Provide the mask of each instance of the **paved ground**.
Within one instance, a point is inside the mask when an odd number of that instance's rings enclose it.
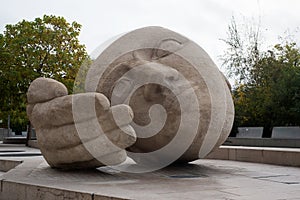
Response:
[[[21,157],[0,157],[3,163],[7,160],[24,160],[23,163],[0,176],[1,182],[1,188],[0,199],[77,199],[104,199],[104,197],[113,197],[116,199],[229,199],[264,199],[281,200],[286,199],[293,200],[300,199],[300,168],[232,161],[210,160],[206,159],[196,161],[190,164],[173,166],[155,172],[142,174],[133,174],[125,173],[113,170],[107,167],[103,167],[96,170],[80,171],[58,171],[50,168],[41,156]],[[0,152],[3,152],[6,147],[0,147]],[[37,149],[31,151],[37,153]],[[15,149],[22,149],[22,146]],[[24,148],[25,151],[30,149]]]

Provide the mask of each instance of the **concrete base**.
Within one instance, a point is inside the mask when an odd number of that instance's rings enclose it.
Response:
[[[101,167],[96,170],[76,171],[61,171],[50,168],[41,156],[24,158],[0,158],[2,160],[24,160],[21,164],[5,173],[0,176],[1,182],[0,200],[29,200],[76,199],[91,200],[108,199],[112,200],[117,199],[211,199],[229,199],[233,200],[248,199],[287,199],[291,200],[299,199],[300,193],[300,168],[233,161],[203,159],[184,165],[174,165],[161,170],[149,173],[137,174],[133,174],[116,171],[108,167]],[[32,152],[38,150],[28,149]]]
[[[269,138],[242,138],[228,137],[226,141],[225,141],[223,145],[234,146],[245,146],[264,147],[281,147],[296,148],[300,148],[300,139],[289,139]]]
[[[23,162],[22,160],[0,160],[0,172],[7,172],[12,169],[14,168]]]
[[[39,148],[38,145],[38,144],[37,140],[29,140],[28,142],[28,146],[34,148]]]
[[[26,142],[26,137],[19,137],[15,136],[17,137],[4,137],[3,142],[5,144],[25,144]]]
[[[212,159],[230,160],[239,161],[261,163],[280,165],[289,166],[300,166],[300,149],[292,148],[281,148],[259,147],[247,147],[239,146],[241,147],[233,146],[221,146],[220,148],[213,152],[208,155],[207,158]]]

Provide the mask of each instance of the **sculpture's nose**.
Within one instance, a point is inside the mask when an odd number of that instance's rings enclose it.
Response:
[[[169,68],[166,70],[162,70],[162,68],[160,68],[160,73],[155,75],[154,77],[157,79],[158,79],[158,83],[160,82],[161,84],[148,84],[144,86],[144,96],[147,101],[152,101],[165,95],[164,92],[164,87],[171,89],[171,91],[174,86],[176,81],[178,81],[179,77],[179,73],[177,70],[170,68]]]

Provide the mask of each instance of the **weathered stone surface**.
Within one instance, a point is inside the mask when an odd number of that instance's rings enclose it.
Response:
[[[73,95],[59,96],[45,102],[34,104],[32,103],[27,106],[27,113],[36,131],[39,147],[49,165],[58,168],[92,168],[107,165],[114,165],[122,163],[127,157],[126,153],[124,149],[134,143],[136,139],[135,131],[128,125],[131,121],[133,117],[133,113],[129,106],[125,105],[119,105],[111,107],[107,98],[103,95],[99,93],[82,93]],[[50,83],[53,85],[61,85],[57,81],[46,79],[35,79],[29,88],[31,102],[41,102],[40,94],[32,91],[37,88],[37,82],[42,89]],[[61,88],[57,87],[53,87],[48,89],[49,94],[60,94]],[[113,113],[119,114],[117,120],[114,120]],[[77,112],[74,113],[73,106],[76,106]],[[95,113],[91,112],[89,108],[95,109]],[[85,133],[79,135],[78,130]],[[58,88],[59,92],[51,91]],[[34,88],[31,88],[32,84]]]
[[[169,158],[179,161],[187,162],[202,158],[225,141],[230,132],[234,116],[234,108],[230,92],[229,83],[204,50],[192,41],[181,35],[167,29],[159,27],[145,27],[125,34],[113,41],[96,59],[88,73],[86,80],[86,90],[92,92],[99,92],[104,94],[114,105],[123,103],[128,105],[133,109],[134,118],[131,124],[135,130],[138,138],[135,144],[128,148],[131,158],[138,162],[153,160],[161,162]],[[154,157],[151,152],[161,151]],[[193,95],[196,95],[196,107]],[[185,135],[178,134],[181,130]],[[177,157],[173,155],[181,153]],[[156,105],[161,105],[163,109]],[[195,114],[199,111],[200,115]],[[185,125],[180,127],[186,121]],[[150,155],[144,158],[146,154]],[[167,151],[164,147],[169,148]]]

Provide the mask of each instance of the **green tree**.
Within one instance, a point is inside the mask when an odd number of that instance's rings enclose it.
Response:
[[[229,47],[223,56],[224,64],[227,68],[230,74],[236,75],[236,84],[233,91],[233,97],[236,111],[235,122],[235,126],[264,126],[264,136],[269,138],[273,126],[300,125],[300,49],[295,42],[285,40],[271,48],[264,51],[260,50],[259,45],[259,37],[252,37],[259,34],[250,32],[248,39],[239,37],[240,32],[234,21],[229,27],[228,38],[224,40]],[[246,46],[236,44],[243,44],[248,41]]]
[[[24,129],[27,119],[25,110],[26,104],[26,92],[31,82],[38,77],[48,77],[63,82],[71,93],[73,88],[73,84],[78,70],[83,61],[88,57],[84,45],[80,44],[78,38],[81,29],[81,25],[75,22],[69,23],[62,17],[50,16],[45,15],[41,18],[37,18],[33,21],[28,21],[24,20],[14,25],[7,25],[3,35],[0,36],[0,45],[1,51],[0,55],[1,63],[1,88],[2,95],[0,104],[2,105],[1,110],[1,117],[4,118],[9,114],[11,115],[12,125],[16,128],[20,127]]]

